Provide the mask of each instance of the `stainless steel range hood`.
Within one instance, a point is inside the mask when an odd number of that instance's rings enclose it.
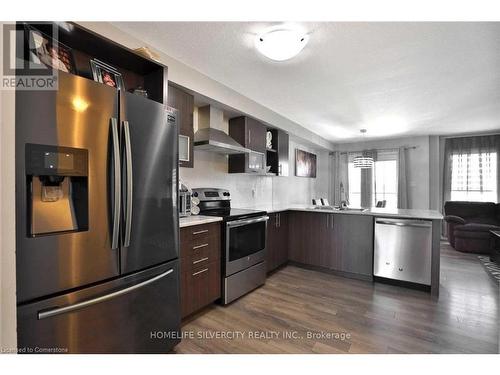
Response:
[[[251,151],[237,142],[224,131],[223,116],[223,112],[219,109],[209,105],[198,108],[198,129],[194,136],[194,149],[219,153],[227,155],[234,154],[250,153]]]

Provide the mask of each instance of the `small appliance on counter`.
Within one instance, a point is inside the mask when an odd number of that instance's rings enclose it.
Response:
[[[192,194],[190,189],[183,183],[179,180],[179,217],[187,217],[191,215],[191,198]]]
[[[199,199],[200,215],[223,217],[222,234],[223,243],[222,260],[222,275],[223,279],[222,290],[222,303],[227,304],[265,283],[266,277],[266,241],[268,216],[265,211],[230,208],[230,192],[224,189],[210,188],[195,188],[193,192],[193,198]]]

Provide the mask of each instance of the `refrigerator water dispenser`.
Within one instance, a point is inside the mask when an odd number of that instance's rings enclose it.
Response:
[[[81,231],[88,230],[88,161],[87,150],[63,147],[43,145],[26,144],[26,168],[28,208],[28,232],[32,237],[71,231]]]

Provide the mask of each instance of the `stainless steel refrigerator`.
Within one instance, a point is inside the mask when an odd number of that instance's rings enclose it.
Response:
[[[158,102],[60,71],[58,91],[17,91],[16,96],[16,189],[18,344],[21,352],[120,353],[167,353],[179,340],[180,330],[177,191],[178,187],[178,162],[176,114]]]

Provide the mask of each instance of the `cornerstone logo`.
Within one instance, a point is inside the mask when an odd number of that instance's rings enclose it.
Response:
[[[2,51],[1,88],[5,90],[57,90],[58,78],[58,70],[53,67],[57,67],[58,45],[52,41],[57,40],[57,28],[49,23],[41,23],[37,24],[2,24]],[[39,28],[44,30],[44,32],[39,31]]]

